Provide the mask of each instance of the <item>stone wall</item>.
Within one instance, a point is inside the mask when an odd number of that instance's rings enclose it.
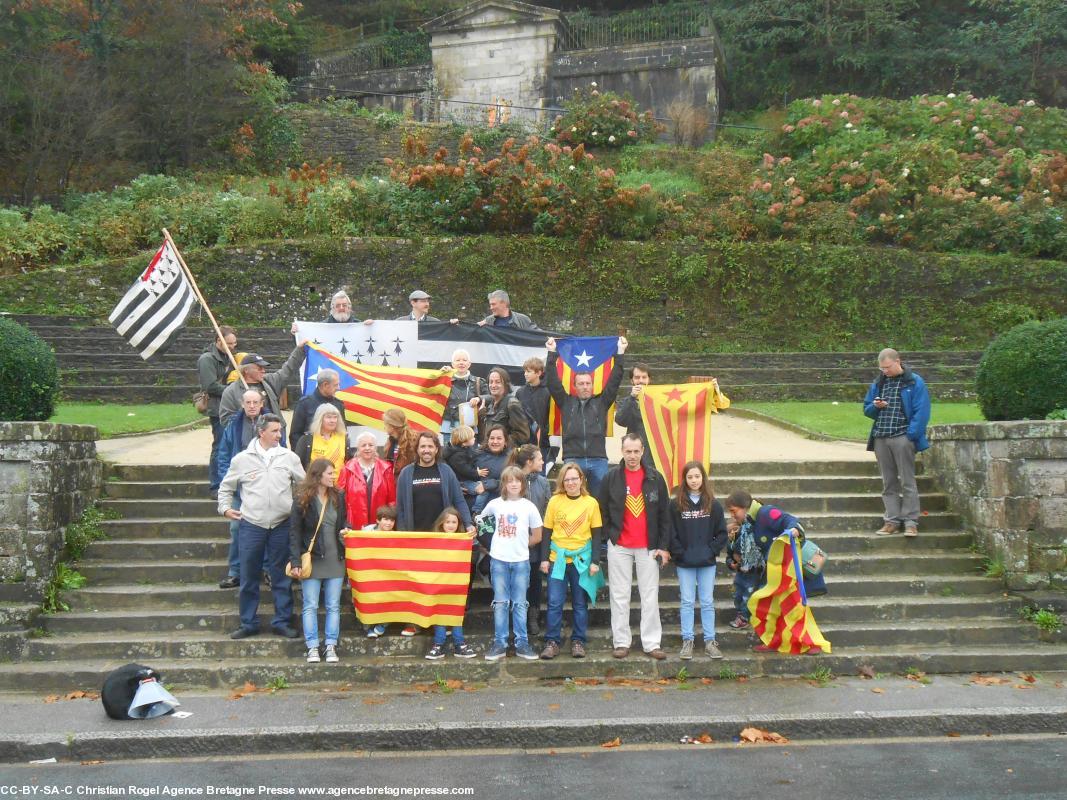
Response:
[[[358,99],[367,108],[380,107],[419,119],[429,118],[433,110],[424,108],[424,98],[433,81],[433,68],[430,64],[368,71],[362,71],[348,66],[342,57],[333,61],[316,62],[311,75],[294,82],[298,98],[304,101],[322,99],[330,97]]]
[[[1014,589],[1067,588],[1067,421],[1021,421],[934,426],[930,432],[931,448],[923,457],[927,472],[936,474],[946,492],[974,530],[977,542],[986,555],[1004,564],[1008,586]]]
[[[289,112],[302,132],[299,148],[303,160],[314,163],[330,158],[341,163],[345,173],[362,176],[366,171],[384,173],[389,170],[382,161],[386,158],[409,158],[403,153],[402,143],[407,133],[411,133],[422,137],[430,154],[443,145],[452,157],[457,155],[459,135],[455,126],[433,123],[406,123],[400,128],[383,128],[371,119],[316,111],[312,109],[296,109]]]
[[[653,109],[657,117],[666,118],[668,106],[676,100],[706,110],[711,123],[718,121],[721,74],[717,66],[722,63],[718,40],[712,37],[559,52],[553,54],[549,86],[553,105],[559,106],[571,97],[576,89],[587,89],[594,81],[600,90],[631,96],[643,109]]]
[[[64,544],[64,530],[99,496],[102,483],[102,464],[96,458],[96,430],[93,426],[26,422],[0,422],[0,602],[39,602]]]

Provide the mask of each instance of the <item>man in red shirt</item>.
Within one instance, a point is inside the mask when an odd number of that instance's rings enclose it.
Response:
[[[653,468],[642,465],[644,446],[638,433],[628,433],[622,440],[622,463],[611,469],[601,487],[600,499],[604,533],[608,539],[607,558],[613,644],[613,657],[622,659],[628,655],[632,640],[630,621],[631,576],[636,572],[641,605],[640,628],[642,650],[653,659],[662,660],[666,657],[661,647],[662,632],[658,603],[659,571],[670,559],[668,548],[670,535],[669,492],[661,474]]]

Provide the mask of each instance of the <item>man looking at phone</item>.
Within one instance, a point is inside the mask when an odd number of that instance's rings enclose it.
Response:
[[[640,601],[640,630],[642,649],[653,659],[662,660],[666,657],[661,647],[662,630],[658,604],[659,571],[670,559],[668,547],[670,537],[669,494],[664,478],[656,469],[642,465],[644,447],[638,433],[627,433],[622,442],[622,463],[612,468],[602,484],[599,499],[604,533],[608,539],[607,556],[613,650],[613,657],[621,659],[628,655],[632,640],[629,609],[632,577],[636,570]]]
[[[925,435],[931,412],[930,396],[921,377],[904,366],[899,353],[887,347],[878,354],[878,363],[881,374],[870,386],[863,404],[864,414],[874,420],[868,442],[868,450],[874,451],[880,469],[883,485],[884,523],[876,535],[890,535],[899,532],[902,526],[906,537],[916,537],[920,507],[915,474],[915,455],[930,447]]]

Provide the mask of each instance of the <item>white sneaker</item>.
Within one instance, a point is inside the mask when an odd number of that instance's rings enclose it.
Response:
[[[321,659],[320,658],[319,650],[316,646],[315,648],[308,648],[307,653],[306,659],[307,663],[319,663]]]
[[[337,654],[335,645],[326,645],[325,650],[325,661],[328,663],[336,663],[340,661]]]

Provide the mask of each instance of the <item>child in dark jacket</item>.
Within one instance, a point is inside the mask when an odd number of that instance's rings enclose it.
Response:
[[[460,425],[452,429],[450,436],[450,443],[444,448],[443,459],[455,472],[468,505],[472,510],[476,498],[479,494],[478,488],[481,478],[477,463],[481,450],[477,444],[474,429],[466,425]]]
[[[494,424],[488,430],[485,448],[479,451],[477,459],[478,472],[481,490],[477,495],[472,510],[473,514],[480,514],[489,502],[500,495],[500,477],[510,455],[506,430],[503,426]]]
[[[717,558],[728,540],[723,508],[710,492],[706,472],[700,462],[692,461],[686,464],[683,470],[684,484],[679,487],[677,499],[671,505],[672,530],[670,550],[676,565],[680,592],[680,617],[682,637],[681,659],[688,660],[693,657],[694,639],[694,601],[699,593],[701,622],[706,654],[710,658],[719,660],[723,657],[716,640],[713,595]]]

